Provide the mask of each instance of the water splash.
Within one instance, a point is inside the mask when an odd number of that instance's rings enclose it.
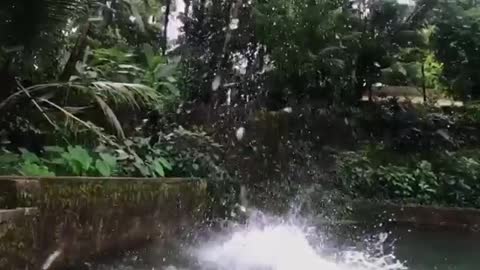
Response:
[[[175,244],[173,253],[165,255],[162,247],[158,254],[152,249],[154,262],[131,268],[121,267],[97,269],[176,270],[404,270],[408,268],[389,251],[385,251],[385,247],[389,241],[389,233],[382,233],[360,240],[363,247],[344,246],[339,248],[337,241],[330,239],[326,233],[329,229],[320,227],[315,220],[315,216],[310,213],[317,205],[309,205],[311,195],[316,189],[304,189],[291,201],[289,214],[280,216],[270,215],[251,207],[248,198],[247,189],[241,186],[240,200],[231,214],[232,220],[226,220],[215,225],[195,232],[193,241],[199,244],[191,246],[191,242]]]
[[[46,270],[50,269],[51,266],[62,253],[63,252],[59,249],[60,250],[56,250],[51,254],[49,256],[46,260],[42,266],[41,270]]]
[[[306,222],[297,217],[282,218],[269,216],[254,210],[245,225],[235,224],[222,235],[213,237],[210,241],[205,242],[193,250],[193,254],[198,263],[200,269],[217,270],[294,270],[298,269],[307,270],[401,270],[407,268],[391,254],[384,254],[382,246],[387,239],[386,235],[380,235],[377,242],[371,244],[376,252],[370,253],[353,250],[339,251],[328,255],[328,247],[315,227],[307,226]]]

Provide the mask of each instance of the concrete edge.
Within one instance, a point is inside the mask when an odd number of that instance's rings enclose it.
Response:
[[[34,207],[29,207],[25,208],[7,209],[0,209],[0,224],[9,222],[14,221],[17,219],[27,216],[32,216],[38,213],[38,208]]]
[[[355,218],[354,219],[363,222],[370,220],[374,222],[383,222],[404,225],[408,225],[431,228],[441,228],[480,230],[480,209],[470,208],[448,207],[421,205],[401,205],[390,203],[384,203],[360,202],[356,201],[353,205],[352,211]]]
[[[48,177],[26,176],[20,176],[14,175],[10,176],[2,175],[0,177],[0,181],[37,181],[41,182],[62,181],[69,181],[88,182],[90,181],[107,182],[111,181],[116,182],[126,182],[130,181],[143,182],[161,182],[167,184],[175,184],[187,182],[201,181],[204,179],[198,178],[182,178],[178,177],[174,178],[165,177],[161,178],[154,178],[132,177],[97,177],[75,176],[60,176]]]

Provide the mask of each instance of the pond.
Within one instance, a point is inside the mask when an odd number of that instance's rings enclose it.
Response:
[[[352,224],[327,228],[312,226],[306,220],[296,217],[276,217],[257,212],[244,223],[232,223],[222,229],[196,235],[188,241],[169,245],[152,245],[145,249],[130,252],[118,259],[92,265],[87,269],[102,270],[153,270],[164,269],[173,270],[177,269],[198,270],[369,270],[398,270],[402,269],[419,270],[469,270],[478,269],[480,258],[475,250],[480,238],[480,233],[461,231],[446,231],[405,227],[371,226],[357,226]]]
[[[444,270],[470,270],[477,269],[480,264],[480,258],[477,247],[480,240],[480,233],[461,231],[450,231],[416,230],[401,228],[393,229],[393,234],[397,236],[396,251],[397,256],[408,261],[407,265],[412,269],[417,270],[429,270],[433,269]]]

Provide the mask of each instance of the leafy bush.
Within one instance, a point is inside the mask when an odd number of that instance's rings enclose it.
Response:
[[[221,151],[221,146],[213,141],[205,132],[185,130],[181,127],[170,133],[159,133],[155,136],[145,137],[134,137],[127,139],[120,144],[113,145],[106,143],[91,149],[80,146],[70,146],[66,147],[52,146],[43,147],[41,153],[36,154],[24,149],[19,149],[19,154],[5,150],[0,156],[0,174],[18,174],[32,176],[50,176],[59,175],[66,176],[70,175],[79,176],[120,176],[161,177],[171,176],[182,177],[203,177],[211,179],[228,179],[228,173],[223,169],[220,155]]]
[[[59,175],[66,176],[70,175],[77,176],[101,176],[105,177],[118,176],[166,177],[166,172],[172,170],[172,165],[167,159],[162,156],[163,152],[159,149],[148,148],[144,144],[140,144],[143,138],[139,138],[135,140],[135,152],[131,149],[133,145],[124,147],[129,148],[128,152],[118,148],[111,148],[99,147],[94,151],[90,151],[80,146],[69,146],[65,148],[54,146],[45,147],[41,156],[23,149],[20,150],[22,154],[5,153],[0,157],[3,162],[7,161],[2,168],[4,173],[11,174],[21,173],[21,175],[36,176],[50,176]],[[131,140],[126,143],[133,143]]]
[[[4,162],[3,173],[20,173],[21,175],[32,176],[75,175],[80,176],[104,176],[106,177],[115,175],[119,172],[116,158],[106,153],[93,153],[80,146],[69,146],[66,148],[55,146],[44,147],[43,156],[40,156],[24,149],[20,149],[20,154],[5,152],[0,158]]]
[[[222,146],[214,141],[206,132],[198,130],[191,131],[181,127],[168,134],[159,133],[158,140],[154,142],[157,147],[163,147],[171,159],[175,166],[172,172],[176,175],[183,176],[190,176],[205,177],[214,180],[224,180],[230,177],[223,165],[222,152]]]
[[[133,175],[149,177],[154,176],[200,177],[212,179],[224,179],[228,177],[228,173],[223,169],[220,156],[221,150],[221,146],[213,141],[205,132],[199,131],[190,131],[180,127],[169,133],[165,133],[161,132],[153,136],[145,137],[136,137],[126,140],[122,146],[118,149],[104,146],[99,147],[99,151],[105,151],[116,157],[125,175]]]
[[[338,175],[342,189],[357,197],[375,198],[383,200],[406,201],[411,201],[423,204],[436,204],[456,206],[480,207],[480,158],[467,156],[463,153],[451,153],[437,154],[436,158],[429,161],[413,156],[400,162],[378,161],[368,155],[366,152],[347,152],[339,156],[338,163]]]
[[[454,149],[458,148],[461,142],[457,136],[456,129],[459,125],[455,118],[450,115],[444,113],[437,108],[415,106],[415,105],[409,102],[402,102],[397,98],[391,98],[376,103],[354,113],[352,117],[352,122],[356,130],[361,134],[365,134],[367,139],[376,141],[382,140],[387,148],[413,153],[434,151],[444,149]]]
[[[460,114],[459,115],[460,120],[467,124],[476,124],[480,123],[480,106],[477,104],[471,104],[469,105],[464,107],[464,112]]]

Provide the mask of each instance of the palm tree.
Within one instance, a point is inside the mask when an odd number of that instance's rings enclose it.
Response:
[[[111,81],[82,75],[74,79],[70,76],[78,72],[78,65],[86,53],[88,35],[91,29],[91,14],[108,14],[113,4],[107,5],[106,1],[94,0],[3,0],[0,9],[0,86],[0,111],[12,110],[16,103],[24,104],[26,100],[41,114],[48,124],[56,128],[62,123],[73,122],[89,129],[100,135],[104,136],[102,129],[97,124],[101,121],[94,115],[88,119],[83,119],[78,115],[89,116],[85,111],[100,109],[119,138],[125,137],[120,120],[116,117],[114,105],[127,105],[134,108],[149,106],[158,103],[160,99],[159,93],[150,87],[139,83]],[[25,117],[33,117],[31,113]]]
[[[394,58],[400,51],[403,48],[415,45],[422,41],[422,36],[418,30],[426,19],[428,13],[435,7],[438,2],[437,0],[420,0],[411,12],[407,6],[401,5],[393,1],[371,1],[368,14],[361,26],[363,29],[360,39],[360,46],[356,63],[357,91],[360,95],[366,88],[370,101],[372,97],[372,91],[371,87],[380,76],[381,70],[392,66],[395,62]]]

